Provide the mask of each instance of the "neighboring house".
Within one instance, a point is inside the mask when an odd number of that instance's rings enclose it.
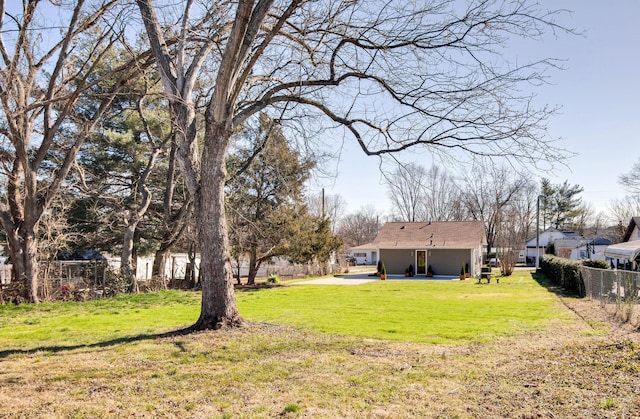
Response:
[[[622,242],[628,242],[633,241],[640,240],[640,217],[632,217],[627,228],[623,237]]]
[[[521,248],[519,249],[507,247],[502,247],[498,248],[492,247],[490,253],[493,258],[493,255],[497,255],[498,259],[499,259],[508,252],[514,252],[514,254],[517,254],[516,263],[519,264],[524,264],[526,261],[526,250]],[[487,253],[487,249],[483,247],[483,260],[486,261],[490,258]]]
[[[372,243],[368,243],[363,245],[362,245],[351,248],[350,252],[350,256],[356,260],[356,264],[361,265],[373,265],[377,264],[378,259],[377,255],[378,255],[375,245]]]
[[[165,259],[164,274],[165,278],[169,279],[180,278],[184,278],[187,270],[187,266],[190,262],[188,253],[169,253]],[[154,258],[155,258],[153,254],[148,256],[139,256],[137,260],[136,280],[147,280],[152,278]],[[194,269],[196,279],[199,274],[200,258],[197,256]]]
[[[588,259],[605,260],[604,250],[611,244],[611,241],[605,238],[598,237],[590,238],[579,237],[556,239],[554,242],[555,252],[556,256],[576,260]]]
[[[553,227],[550,227],[539,233],[539,237],[534,236],[534,237],[526,241],[525,245],[526,253],[526,260],[528,265],[535,265],[536,258],[539,254],[541,258],[545,253],[545,249],[550,243],[554,243],[556,240],[563,239],[573,239],[580,236],[574,232],[561,231]],[[539,247],[536,252],[536,241],[539,240]]]
[[[624,242],[608,246],[604,253],[606,259],[614,268],[638,271],[640,267],[640,217],[632,217],[630,222],[623,237]]]
[[[486,245],[486,239],[484,227],[481,221],[469,222],[390,222],[385,224],[369,247],[379,256],[379,260],[384,262],[387,274],[404,274],[407,268],[412,265],[417,276],[426,275],[429,265],[435,275],[458,276],[462,266],[468,266],[471,276],[480,276],[482,258],[482,250]]]

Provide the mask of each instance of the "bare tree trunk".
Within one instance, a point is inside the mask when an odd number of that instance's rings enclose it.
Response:
[[[178,224],[186,225],[185,224],[181,215],[189,204],[185,202],[178,215],[175,219],[172,214],[171,207],[173,200],[175,184],[175,173],[176,151],[177,147],[174,140],[171,145],[165,190],[163,202],[163,214],[165,225],[165,230],[159,248],[155,253],[152,271],[152,278],[156,281],[161,281],[164,289],[166,288],[165,273],[166,258],[172,245],[184,228],[177,228]]]
[[[0,213],[0,222],[6,233],[7,246],[12,266],[12,281],[24,285],[20,297],[35,304],[40,302],[38,291],[39,286],[38,273],[38,260],[37,256],[38,242],[35,234],[37,223],[23,221],[21,226],[17,226],[13,223],[12,218],[8,213],[4,211]],[[12,207],[13,212],[22,212]]]
[[[129,292],[134,293],[138,293],[138,288],[134,269],[132,259],[134,243],[135,225],[128,224],[124,230],[124,236],[121,257],[121,272],[127,281],[129,288]]]
[[[37,242],[32,234],[30,237],[23,236],[16,240],[10,240],[8,248],[12,265],[13,275],[12,281],[15,281],[24,286],[20,296],[26,300],[35,303],[39,303],[40,301],[38,290],[39,283],[38,278],[37,247]]]
[[[24,235],[26,238],[24,244],[24,272],[26,281],[28,286],[28,290],[30,301],[36,303],[40,302],[38,291],[39,285],[38,270],[39,270],[37,254],[38,250],[37,240],[32,229],[31,232]]]
[[[196,213],[198,224],[200,251],[202,255],[200,271],[200,277],[202,289],[202,304],[200,317],[192,329],[196,330],[215,329],[230,327],[235,327],[243,323],[237,310],[233,284],[231,261],[229,250],[229,242],[226,222],[224,184],[226,175],[225,158],[231,132],[222,124],[216,124],[211,121],[206,121],[205,144],[202,159],[202,179],[199,198],[196,203]]]
[[[170,212],[170,206],[171,200],[165,204],[165,231],[160,245],[155,254],[152,275],[155,280],[165,280],[165,269],[167,256],[174,245],[183,235],[188,223],[188,219],[192,212],[192,205],[191,201],[185,202],[176,215],[174,217]]]
[[[186,265],[185,274],[185,279],[188,288],[192,289],[196,289],[198,284],[198,279],[196,276],[195,268],[196,266],[196,252],[197,247],[195,242],[190,241],[187,249],[187,253],[188,261]]]
[[[161,288],[166,289],[165,273],[165,269],[167,257],[169,250],[168,248],[164,248],[161,243],[161,247],[155,252],[152,270],[152,277],[154,281],[159,281],[163,284]]]
[[[241,262],[240,255],[238,254],[235,259],[236,265],[236,275],[237,285],[241,285],[242,284],[241,279]]]
[[[255,248],[252,248],[250,252],[249,264],[248,269],[248,278],[247,285],[254,285],[257,274],[259,267],[259,263],[257,259],[257,252]]]

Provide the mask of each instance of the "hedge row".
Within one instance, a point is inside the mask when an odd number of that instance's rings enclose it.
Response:
[[[557,284],[581,297],[586,296],[584,282],[579,269],[581,265],[595,268],[608,269],[609,265],[606,261],[592,260],[590,259],[579,261],[563,258],[548,255],[544,255],[540,261],[540,266],[541,272],[551,280]]]
[[[606,261],[602,260],[588,259],[584,259],[586,260],[582,260],[582,264],[587,267],[603,269],[609,269],[610,267],[609,263]]]

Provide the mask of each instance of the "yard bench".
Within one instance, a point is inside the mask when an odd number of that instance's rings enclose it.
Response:
[[[482,280],[484,279],[488,282],[486,283],[490,283],[491,277],[492,276],[491,267],[481,267],[481,274],[478,280],[478,283],[482,283]]]

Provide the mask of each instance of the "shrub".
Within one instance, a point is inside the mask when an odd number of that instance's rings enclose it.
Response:
[[[280,283],[280,280],[278,276],[274,274],[268,276],[267,281],[269,283],[276,284]]]
[[[412,264],[411,263],[407,269],[405,269],[405,276],[408,277],[413,277],[415,274],[414,268]]]
[[[296,404],[288,404],[284,409],[284,413],[295,413],[299,411],[300,409],[300,407]]]
[[[387,271],[386,273],[386,268],[384,262],[380,262],[381,264],[381,274],[386,275]]]
[[[581,264],[579,261],[563,258],[548,255],[544,255],[540,261],[540,268],[542,273],[552,281],[566,289],[582,297],[585,296],[585,286],[579,268]]]
[[[609,269],[610,267],[609,263],[607,261],[601,260],[588,259],[584,259],[583,261],[582,259],[582,265],[593,268],[604,269]]]

